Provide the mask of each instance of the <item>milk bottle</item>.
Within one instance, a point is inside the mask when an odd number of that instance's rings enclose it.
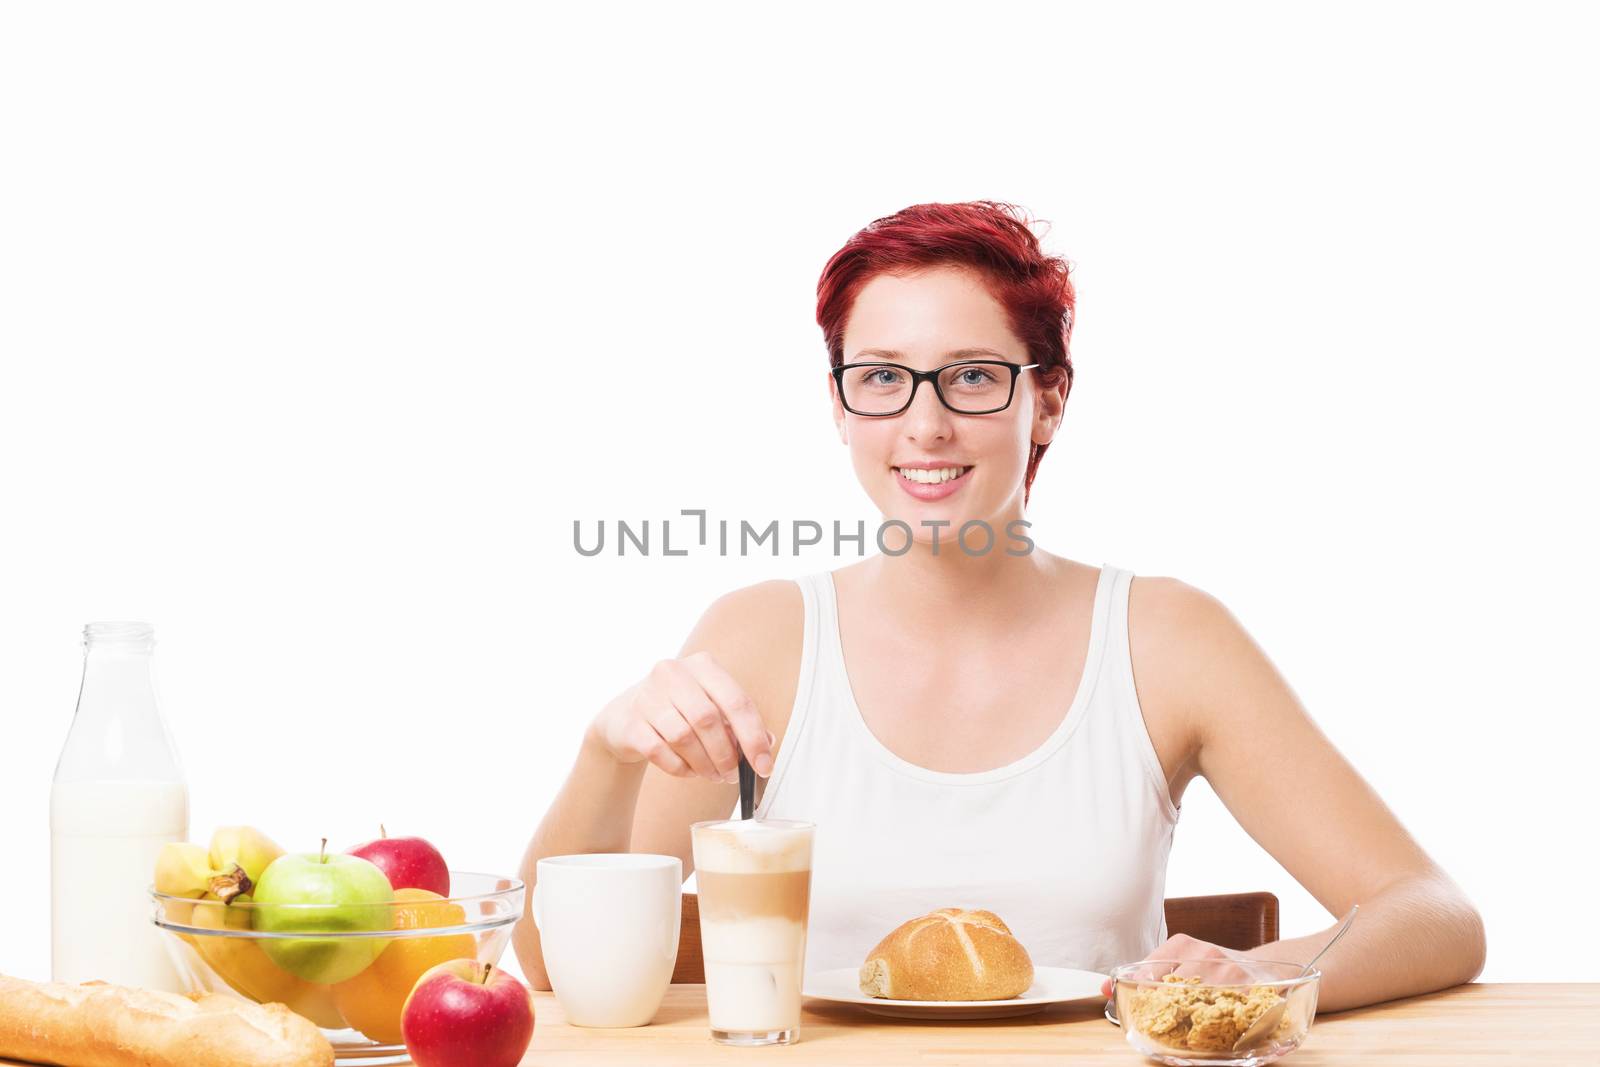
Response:
[[[97,979],[144,988],[181,991],[178,976],[152,923],[152,904],[147,892],[162,845],[188,838],[188,796],[177,756],[158,709],[151,672],[154,628],[144,623],[90,623],[84,631],[85,667],[76,713],[57,766],[51,794],[51,935],[53,980],[75,982]]]

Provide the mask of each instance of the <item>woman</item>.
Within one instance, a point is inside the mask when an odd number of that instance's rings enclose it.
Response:
[[[521,874],[532,885],[539,857],[566,853],[634,851],[677,855],[692,872],[689,824],[736,810],[739,749],[759,774],[757,815],[817,822],[806,971],[857,965],[890,928],[940,906],[989,908],[1005,919],[1038,964],[1102,970],[1145,957],[1310,959],[1332,929],[1238,953],[1164,931],[1164,872],[1182,793],[1203,775],[1243,827],[1335,916],[1361,903],[1361,921],[1322,962],[1321,1006],[1330,1011],[1470,981],[1484,962],[1484,930],[1475,909],[1319,731],[1260,649],[1217,600],[1181,582],[1077,563],[1034,547],[1020,522],[1036,470],[1061,422],[1073,375],[1068,352],[1074,297],[1065,262],[1044,255],[1023,214],[1007,204],[921,204],[867,226],[828,262],[818,286],[818,317],[829,352],[834,421],[859,479],[887,522],[881,553],[833,572],[741,588],[710,605],[680,652],[605,706],[588,727],[574,769],[528,846]],[[523,969],[538,988],[549,988],[533,923],[522,922],[515,943]]]

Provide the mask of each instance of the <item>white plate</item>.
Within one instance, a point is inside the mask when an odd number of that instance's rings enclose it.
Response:
[[[860,1006],[878,1015],[900,1018],[986,1019],[1019,1016],[1039,1011],[1051,1005],[1079,1001],[1104,1002],[1101,987],[1107,976],[1099,973],[1055,967],[1035,967],[1034,983],[1020,996],[1002,1000],[970,1001],[916,1001],[869,997],[860,992],[858,968],[844,968],[813,973],[806,977],[802,994],[817,999]]]

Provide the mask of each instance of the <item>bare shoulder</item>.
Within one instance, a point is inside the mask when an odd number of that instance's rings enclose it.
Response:
[[[803,630],[803,604],[799,586],[790,580],[769,580],[722,594],[708,606],[686,641],[684,655],[703,650],[730,660],[723,666],[732,668],[734,660],[760,662],[781,655],[786,645],[793,642],[796,657]]]
[[[1254,650],[1254,644],[1236,617],[1216,596],[1173,577],[1135,577],[1129,592],[1129,622],[1130,642],[1136,663],[1142,658],[1148,671],[1164,673],[1191,684],[1198,680],[1195,674],[1210,674]]]
[[[737,630],[750,627],[791,624],[797,634],[803,624],[798,616],[802,609],[802,599],[798,583],[785,579],[776,579],[757,583],[724,593],[711,603],[702,617],[701,624],[721,630]]]
[[[681,656],[707,651],[741,686],[754,701],[769,730],[781,739],[787,724],[797,686],[804,627],[804,606],[799,586],[791,580],[769,580],[730,591],[710,603],[683,646]]]
[[[1176,578],[1159,576],[1137,576],[1131,582],[1129,596],[1130,633],[1142,630],[1147,639],[1183,645],[1208,638],[1237,625],[1228,609],[1213,595]],[[1168,651],[1179,651],[1176,646]]]
[[[1254,653],[1253,643],[1229,609],[1215,596],[1175,577],[1134,577],[1129,590],[1129,643],[1137,695],[1149,730],[1169,773],[1186,763],[1196,750],[1219,686],[1225,687]]]

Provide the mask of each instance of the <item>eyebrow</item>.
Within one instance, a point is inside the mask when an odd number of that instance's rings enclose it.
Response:
[[[947,359],[956,360],[987,357],[1001,359],[1007,358],[1005,354],[985,347],[967,347],[945,353]],[[877,348],[863,349],[853,358],[857,361],[868,357],[895,361],[902,361],[906,358],[904,353],[894,350]]]

